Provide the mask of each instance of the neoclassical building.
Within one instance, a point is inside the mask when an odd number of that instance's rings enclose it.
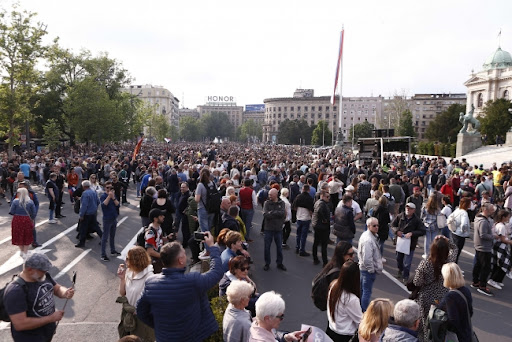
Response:
[[[487,59],[483,65],[483,70],[476,73],[472,72],[470,79],[463,84],[467,87],[467,110],[468,112],[473,104],[475,108],[474,116],[482,115],[484,106],[487,101],[502,98],[509,100],[511,99],[512,83],[512,57],[509,52],[505,51],[499,48]]]

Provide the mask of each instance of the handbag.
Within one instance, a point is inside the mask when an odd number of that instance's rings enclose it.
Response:
[[[411,300],[415,300],[419,297],[419,293],[421,289],[421,287],[414,284],[413,280],[409,280],[406,285],[407,289],[412,292],[411,293],[409,296],[410,301]]]
[[[437,216],[437,225],[439,229],[444,229],[442,228],[447,227],[447,218],[444,214],[440,213]]]

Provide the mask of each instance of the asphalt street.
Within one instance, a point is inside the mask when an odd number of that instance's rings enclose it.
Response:
[[[55,224],[48,224],[48,202],[41,187],[34,187],[41,202],[41,206],[37,219],[38,242],[42,244],[41,251],[46,253],[54,265],[50,273],[61,285],[70,286],[73,271],[77,271],[76,292],[75,297],[68,303],[64,318],[58,327],[54,341],[118,341],[117,328],[120,317],[121,305],[116,303],[119,282],[115,272],[123,259],[112,257],[110,262],[100,261],[100,249],[98,237],[86,242],[86,248],[74,248],[78,216],[73,212],[69,196],[65,195],[62,214],[67,216]],[[321,312],[313,305],[310,295],[312,280],[322,267],[313,265],[312,257],[301,257],[295,254],[295,225],[292,225],[292,234],[288,243],[291,248],[284,251],[284,263],[288,269],[286,272],[276,269],[274,261],[269,271],[263,271],[263,236],[259,234],[259,230],[262,216],[258,209],[254,219],[253,241],[250,245],[250,252],[254,260],[251,270],[252,276],[258,287],[258,293],[273,290],[281,294],[286,302],[285,318],[280,327],[285,330],[299,330],[301,323],[313,325],[325,329],[327,322],[326,312]],[[512,319],[512,280],[505,278],[505,287],[502,291],[494,290],[496,297],[487,297],[472,290],[474,307],[473,325],[481,341],[512,341]],[[6,284],[13,275],[21,271],[21,260],[15,255],[19,248],[11,244],[9,205],[2,199],[0,209],[0,284]],[[385,273],[378,276],[374,286],[372,298],[383,297],[389,298],[396,302],[408,296],[405,288],[392,277],[397,272],[392,243],[388,241],[385,248]],[[133,189],[128,195],[130,204],[121,208],[116,239],[117,250],[121,251],[129,248],[141,226],[137,201]],[[466,283],[469,287],[474,251],[472,241],[468,240],[458,263],[465,272]],[[0,326],[0,341],[11,341],[9,326],[2,322]],[[412,270],[416,268],[420,260],[423,248],[416,249]],[[314,235],[309,234],[307,249],[310,253]],[[64,304],[63,300],[57,299],[57,308],[61,309]],[[275,260],[275,246],[272,250],[272,259]],[[362,225],[358,225],[358,236],[362,231]],[[333,246],[329,246],[329,256],[333,251]],[[98,218],[101,223],[101,209]]]

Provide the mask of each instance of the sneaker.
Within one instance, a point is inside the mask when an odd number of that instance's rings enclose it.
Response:
[[[427,258],[427,255],[426,254],[422,254],[422,258],[425,259]]]
[[[210,259],[210,255],[206,253],[202,253],[199,255],[199,259],[202,260],[208,260]]]
[[[277,268],[283,271],[287,271],[287,269],[283,264],[279,264],[278,263]]]
[[[498,282],[496,282],[499,286],[503,288],[504,287],[504,283]]]
[[[55,224],[58,222],[54,219],[50,220],[47,222],[50,224]]]
[[[396,278],[400,279],[403,278],[403,274],[402,271],[399,270],[395,277]]]
[[[313,263],[315,264],[313,265],[317,265],[320,264],[320,260],[318,259],[314,259]]]
[[[310,253],[306,252],[307,251],[303,251],[298,254],[301,256],[307,257],[310,256]]]
[[[282,246],[283,249],[289,249],[289,246],[285,243],[283,243]]]
[[[480,288],[479,283],[471,283],[470,286],[472,288],[479,288],[479,286]]]
[[[268,271],[269,269],[269,264],[265,264],[263,269],[264,271]]]
[[[482,289],[481,287],[477,289],[478,292],[485,295],[491,297],[495,295],[488,289],[489,288],[483,287]]]
[[[512,279],[512,271],[510,271],[505,275],[510,279]]]
[[[502,288],[498,283],[491,279],[490,278],[487,282],[487,284],[488,284],[495,288],[499,290],[503,289]]]
[[[382,263],[386,263],[388,261],[384,258],[382,258]]]
[[[101,256],[101,258],[100,259],[105,262],[107,262],[111,260],[106,256]]]
[[[111,254],[113,256],[121,256],[121,253],[117,251],[112,251]]]

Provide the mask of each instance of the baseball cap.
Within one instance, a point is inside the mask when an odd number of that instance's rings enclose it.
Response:
[[[28,267],[40,270],[46,272],[48,272],[52,266],[52,265],[50,261],[46,255],[41,253],[33,253],[28,256],[28,257],[25,262],[25,267]]]
[[[150,222],[153,222],[154,218],[164,215],[165,215],[165,212],[159,209],[155,208],[149,212],[149,216]]]
[[[406,204],[406,207],[408,207],[412,209],[416,209],[416,205],[414,203],[410,202]]]
[[[355,191],[354,186],[350,185],[346,187],[345,190],[348,191],[354,191],[354,189]]]

